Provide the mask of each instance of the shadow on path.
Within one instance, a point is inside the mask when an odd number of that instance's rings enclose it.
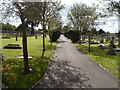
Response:
[[[55,60],[57,61],[53,61],[52,60],[51,65],[48,72],[45,77],[36,88],[92,88],[92,86],[91,85],[87,85],[86,83],[89,79],[90,78],[86,77],[86,74],[82,74],[81,69],[79,68],[74,67],[70,65],[69,66],[69,62],[60,60]]]

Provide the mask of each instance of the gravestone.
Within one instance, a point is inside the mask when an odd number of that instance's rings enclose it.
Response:
[[[18,44],[9,44],[5,46],[4,45],[4,49],[22,49],[22,47]]]
[[[109,42],[109,37],[107,36],[105,40],[105,42]]]
[[[109,45],[98,45],[98,48],[101,49],[109,49]]]
[[[90,41],[90,44],[99,44],[99,43],[94,41]]]
[[[116,48],[116,46],[114,44],[114,36],[113,38],[112,36],[111,41],[110,43],[112,44],[110,44],[112,48]]]
[[[82,36],[82,41],[85,41],[86,37],[85,39],[85,36]]]
[[[2,37],[2,39],[10,39],[10,37]]]
[[[100,43],[104,43],[104,39],[102,38],[100,42]]]
[[[116,55],[115,51],[113,45],[114,47],[114,45],[113,41],[111,41],[109,46],[109,50],[107,54],[112,55]]]
[[[37,35],[35,35],[35,39],[37,39]]]
[[[120,48],[116,48],[114,49],[116,52],[120,52]]]
[[[86,43],[87,41],[86,40],[82,41],[84,40],[79,40],[78,43]]]
[[[16,33],[16,41],[18,41],[18,35]]]

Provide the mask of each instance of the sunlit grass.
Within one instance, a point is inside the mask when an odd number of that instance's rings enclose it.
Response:
[[[99,49],[98,50],[98,45],[100,44],[95,45],[97,44],[91,44],[91,52],[88,52],[88,44],[82,44],[78,45],[80,44],[75,44],[78,48],[84,52],[91,58],[96,62],[100,64],[104,67],[114,75],[118,78],[120,79],[118,76],[118,70],[120,67],[118,66],[118,62],[120,62],[120,52],[117,52],[117,55],[109,55],[107,54],[108,50],[106,49],[103,50]]]
[[[10,69],[10,71],[9,72],[3,71],[3,75],[6,74],[8,75],[6,76],[8,79],[9,80],[3,79],[3,83],[7,85],[7,87],[12,88],[29,88],[35,84],[44,74],[46,70],[46,69],[48,66],[48,64],[54,51],[56,48],[56,44],[58,43],[54,43],[51,45],[49,41],[49,37],[47,35],[46,40],[46,50],[44,54],[44,56],[42,56],[42,38],[40,35],[37,40],[36,38],[35,40],[35,37],[28,37],[28,52],[29,56],[31,56],[34,58],[30,59],[29,60],[29,65],[32,70],[32,73],[25,75],[21,74],[21,70],[23,69],[23,59],[19,59],[16,57],[21,56],[23,55],[22,50],[23,49],[2,49],[2,53],[4,57],[3,65],[4,64],[8,65],[7,66],[6,68]],[[14,37],[11,37],[11,39],[2,39],[2,47],[3,47],[8,44],[18,44],[22,46],[22,38],[20,37],[18,38],[18,42],[17,40],[16,42]],[[9,76],[9,75],[13,75],[14,76],[10,78],[14,78],[16,79],[16,82],[11,81]]]

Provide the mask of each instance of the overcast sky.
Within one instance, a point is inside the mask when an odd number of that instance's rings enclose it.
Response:
[[[88,5],[92,5],[92,3],[103,5],[101,4],[100,3],[101,0],[61,0],[61,3],[64,4],[65,4],[65,9],[63,9],[60,13],[62,17],[62,20],[65,26],[68,22],[67,17],[68,10],[69,11],[71,6],[75,3],[80,3],[80,2],[84,3]],[[99,22],[103,22],[106,21],[105,25],[103,24],[99,24],[101,25],[97,26],[97,30],[101,29],[101,28],[105,31],[107,32],[108,31],[112,33],[114,33],[118,32],[118,18],[115,16],[111,17],[107,18],[109,19],[100,19]],[[13,25],[16,25],[17,26],[21,23],[20,20],[12,20],[12,19],[11,17],[11,21],[15,21],[10,23]],[[0,1],[1,2],[3,0]]]

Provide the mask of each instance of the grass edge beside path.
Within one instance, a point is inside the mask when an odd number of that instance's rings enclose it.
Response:
[[[31,56],[34,58],[30,59],[29,58],[29,63],[31,70],[32,68],[32,73],[25,75],[21,74],[21,70],[23,69],[23,59],[18,59],[17,56],[21,56],[22,54],[22,49],[15,50],[13,49],[3,49],[2,51],[5,61],[3,61],[3,65],[1,66],[4,66],[3,71],[3,80],[4,84],[6,84],[8,88],[31,88],[34,84],[35,86],[35,83],[41,79],[44,75],[48,66],[52,56],[53,56],[54,52],[55,52],[57,43],[53,43],[51,46],[51,43],[49,41],[49,37],[46,37],[46,50],[44,54],[44,56],[42,56],[43,52],[42,54],[42,37],[40,37],[42,36],[38,37],[38,39],[36,39],[33,37],[28,37],[28,52],[29,56]],[[1,47],[3,47],[8,44],[16,44],[23,45],[21,44],[22,38],[20,37],[18,38],[18,42],[17,40],[16,42],[14,37],[10,37],[12,38],[10,39],[1,40],[4,42],[2,42],[3,46]]]
[[[99,64],[107,70],[116,78],[120,80],[120,76],[119,78],[120,72],[119,73],[118,71],[119,67],[120,68],[118,64],[118,63],[120,59],[120,51],[119,53],[118,51],[116,56],[112,55],[114,56],[110,55],[107,54],[108,50],[104,50],[98,49],[97,45],[91,45],[91,52],[88,52],[88,44],[74,44],[79,50],[83,52],[95,62],[98,64]],[[118,72],[119,74],[118,76]]]

